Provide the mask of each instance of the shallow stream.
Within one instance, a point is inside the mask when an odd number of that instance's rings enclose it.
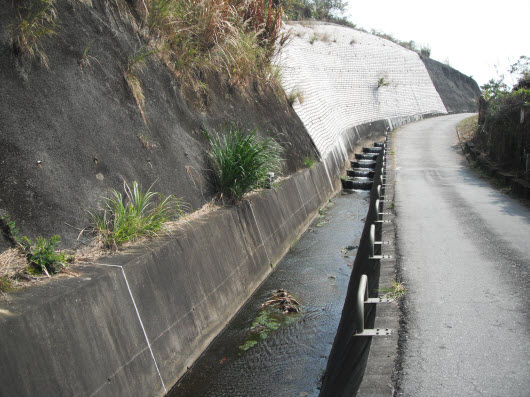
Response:
[[[195,397],[282,396],[302,397],[317,396],[341,314],[351,270],[368,208],[369,192],[355,191],[348,194],[338,195],[319,211],[319,215],[298,241],[293,243],[289,252],[277,266],[275,270],[237,314],[183,378],[169,393],[168,397],[191,396]],[[282,313],[282,309],[261,305],[271,299],[273,293],[280,289],[288,291],[299,305],[299,312]]]

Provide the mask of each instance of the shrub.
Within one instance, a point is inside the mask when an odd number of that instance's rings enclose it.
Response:
[[[429,46],[425,45],[426,46],[421,47],[420,51],[420,55],[422,55],[424,57],[429,58],[431,54],[431,48]]]
[[[304,159],[304,163],[307,168],[311,168],[317,161],[314,157],[310,156],[312,157],[305,157]]]
[[[377,84],[377,88],[379,88],[385,86],[389,86],[389,84],[385,79],[384,77],[380,77],[378,80]]]
[[[45,40],[56,35],[58,23],[57,12],[55,8],[55,0],[34,0],[25,6],[22,5],[18,7],[16,21],[10,26],[11,34],[11,47],[14,54],[26,58],[30,61],[38,57],[45,68],[49,68],[48,58],[43,49],[43,44]]]
[[[99,241],[105,249],[115,250],[125,242],[134,241],[144,236],[152,237],[157,236],[160,231],[168,231],[163,224],[184,214],[184,205],[172,195],[165,197],[158,193],[151,191],[152,186],[144,192],[141,185],[134,181],[131,187],[124,181],[125,195],[113,189],[111,190],[110,197],[105,199],[105,205],[101,214],[89,212],[92,227],[96,233]]]
[[[304,98],[303,94],[300,89],[296,88],[297,89],[293,89],[287,96],[287,100],[289,105],[292,106],[296,100],[297,98],[300,104],[301,104],[304,102]]]
[[[481,87],[482,95],[479,101],[479,107],[478,128],[475,137],[475,142],[494,160],[500,162],[502,166],[521,171],[525,169],[526,156],[530,151],[530,143],[528,136],[530,129],[530,120],[525,116],[530,110],[530,89],[521,84],[517,84],[512,90],[505,80],[505,76],[501,75],[496,79],[492,79],[486,84]],[[526,56],[521,56],[518,61],[510,66],[509,71],[511,80],[520,82],[530,75],[530,63]]]
[[[482,100],[480,108],[479,126],[476,136],[476,140],[487,152],[493,159],[508,167],[513,168],[524,169],[526,160],[525,154],[530,148],[528,143],[524,136],[529,134],[529,127],[530,123],[526,120],[521,124],[521,112],[528,114],[530,110],[530,89],[520,89],[510,92],[499,92],[487,101]]]
[[[25,251],[26,257],[31,266],[38,272],[43,272],[47,274],[54,274],[58,272],[60,268],[64,266],[67,261],[67,256],[63,253],[57,252],[60,241],[60,235],[54,235],[49,240],[38,236],[34,242],[26,236],[21,239],[20,243]]]
[[[280,174],[283,160],[281,156],[283,149],[271,138],[259,143],[255,135],[258,130],[239,129],[231,125],[224,134],[216,133],[212,136],[205,134],[211,146],[211,150],[208,154],[216,177],[217,188],[222,198],[236,202],[240,200],[244,194],[254,189],[267,186],[269,181],[269,172]]]

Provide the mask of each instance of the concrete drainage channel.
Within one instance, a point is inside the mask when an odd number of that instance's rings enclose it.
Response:
[[[349,385],[354,384],[356,390],[361,380],[367,360],[351,360],[357,366],[344,376],[344,384],[326,381],[341,376],[343,365],[335,362],[338,352],[347,351],[348,355],[367,354],[372,338],[382,341],[372,341],[372,356],[393,366],[393,361],[377,347],[395,343],[394,337],[397,326],[378,318],[384,309],[375,313],[375,306],[394,308],[396,303],[376,291],[380,272],[383,268],[383,285],[389,285],[393,275],[393,266],[385,266],[395,256],[386,250],[393,245],[382,234],[387,231],[388,200],[384,199],[389,189],[386,173],[386,142],[380,142],[356,155],[347,174],[362,174],[342,181],[344,191],[319,210],[319,216],[267,279],[186,375],[169,393],[168,397],[253,395],[302,396],[330,396],[349,395]],[[273,292],[291,293],[302,306],[293,314],[281,315],[266,308],[265,303]],[[336,332],[346,322],[353,326],[346,342]],[[385,394],[379,384],[365,386],[366,379],[362,386],[374,390],[377,395]],[[352,266],[349,252],[356,253],[357,258]],[[333,353],[328,357],[334,337]],[[342,305],[345,301],[344,310],[341,315]],[[390,381],[390,371],[386,380]],[[343,253],[341,261],[339,251]]]
[[[373,147],[363,147],[363,153],[355,153],[355,160],[350,162],[351,168],[347,170],[348,177],[341,179],[343,189],[348,190],[370,190],[373,184],[374,171],[376,167],[378,156],[383,147],[384,143],[375,143]]]
[[[392,210],[394,193],[393,184],[394,177],[393,170],[387,171],[387,147],[392,144],[388,134],[384,143],[375,144],[374,148],[363,148],[363,154],[356,154],[356,160],[352,162],[352,169],[347,170],[348,178],[342,180],[343,189],[370,189],[370,206],[349,283],[347,296],[338,330],[328,362],[320,396],[373,396],[392,395],[392,376],[397,354],[399,321],[399,306],[393,299],[388,299],[382,291],[393,284],[395,272],[395,233]]]

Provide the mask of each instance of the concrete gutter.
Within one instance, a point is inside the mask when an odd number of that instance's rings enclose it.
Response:
[[[219,210],[187,225],[179,232],[122,255],[105,258],[80,270],[82,276],[74,279],[57,279],[44,286],[14,293],[10,301],[1,303],[0,327],[3,341],[0,347],[0,379],[3,394],[20,396],[41,395],[86,395],[129,396],[164,395],[201,353],[265,278],[289,248],[290,243],[304,231],[321,206],[335,192],[322,162],[283,181],[277,189],[263,192],[240,205]]]
[[[224,208],[187,224],[179,231],[121,255],[112,256],[78,269],[80,277],[68,279],[54,278],[50,283],[11,294],[9,301],[0,302],[0,380],[3,396],[162,396],[193,363],[257,288],[317,214],[318,210],[340,187],[340,176],[344,171],[350,153],[365,142],[380,138],[381,134],[399,125],[423,117],[415,116],[385,120],[357,126],[341,136],[335,150],[321,162],[282,181],[278,187],[253,196],[239,206]],[[377,278],[372,278],[371,288],[377,288]]]
[[[392,332],[391,336],[372,337],[371,345],[363,378],[356,396],[361,397],[369,397],[392,396],[394,392],[393,381],[394,370],[398,357],[398,344],[400,325],[400,314],[399,301],[388,304],[382,304],[377,306],[374,322],[374,328],[390,328]],[[396,232],[394,201],[395,191],[395,171],[394,156],[391,152],[392,148],[391,134],[389,134],[387,160],[385,193],[382,212],[386,213],[384,219],[388,221],[382,225],[381,241],[385,242],[381,249],[381,254],[389,257],[381,262],[379,285],[381,289],[390,287],[394,279],[399,278],[396,274],[397,269]],[[382,295],[382,292],[375,292],[372,296]]]

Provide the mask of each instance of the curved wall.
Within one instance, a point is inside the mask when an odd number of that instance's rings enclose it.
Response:
[[[293,106],[323,158],[329,154],[340,140],[340,136],[355,126],[377,120],[436,113],[441,114],[448,113],[432,82],[426,67],[417,54],[387,40],[343,26],[317,23],[294,23],[287,26],[292,30],[292,39],[281,54],[278,61],[281,66],[283,86],[287,94],[299,89],[303,97],[302,104],[297,99]],[[388,84],[378,87],[379,80]]]

